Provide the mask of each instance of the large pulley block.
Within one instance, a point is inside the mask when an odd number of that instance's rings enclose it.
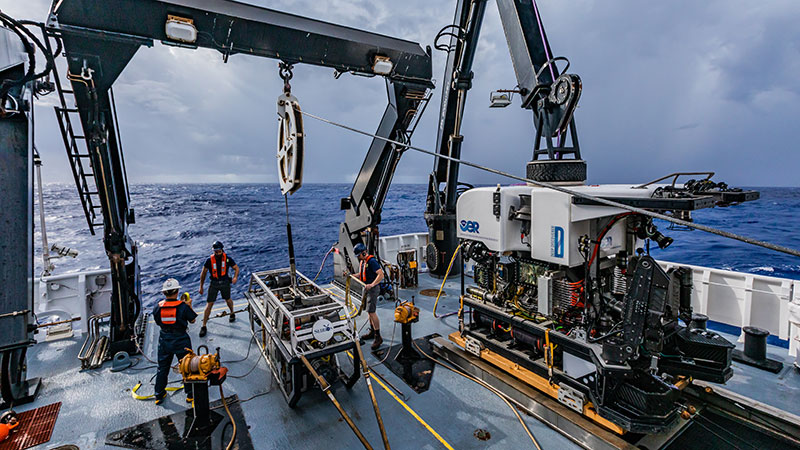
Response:
[[[277,157],[278,175],[281,192],[285,195],[296,191],[302,186],[302,166],[304,150],[304,139],[302,115],[298,100],[289,92],[285,92],[278,97],[277,106],[277,111],[279,118],[277,149]]]

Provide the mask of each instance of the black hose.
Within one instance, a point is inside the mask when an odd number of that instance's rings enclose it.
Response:
[[[16,80],[4,80],[0,86],[0,113],[5,111],[4,106],[8,93],[12,88],[23,85],[28,82],[34,79],[35,65],[35,49],[24,35],[20,32],[21,24],[18,28],[14,23],[17,21],[0,12],[0,22],[8,26],[19,37],[22,42],[29,59],[29,65],[25,74],[20,78]]]
[[[25,27],[21,29],[30,37],[45,56],[46,62],[45,68],[39,74],[34,75],[34,79],[38,79],[44,77],[51,71],[54,66],[54,56],[49,53],[47,49],[37,37]],[[43,29],[42,25],[40,23],[27,20],[16,21],[21,25],[30,25],[39,27]],[[42,31],[44,39],[48,38],[44,31]]]

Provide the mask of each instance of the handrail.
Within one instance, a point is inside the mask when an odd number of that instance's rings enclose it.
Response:
[[[640,189],[659,182],[671,177],[673,177],[671,185],[673,188],[679,176],[686,175],[707,175],[706,180],[710,180],[716,172],[708,171],[704,171],[702,172],[675,172],[654,180],[634,187],[636,189]]]

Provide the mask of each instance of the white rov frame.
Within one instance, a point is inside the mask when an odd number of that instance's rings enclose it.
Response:
[[[304,355],[311,357],[315,353],[319,352],[320,348],[313,347],[310,343],[314,340],[313,325],[304,327],[308,322],[303,318],[318,317],[328,317],[335,313],[339,315],[337,320],[330,320],[333,334],[332,340],[341,337],[333,345],[347,341],[355,342],[354,325],[348,314],[346,305],[329,294],[300,272],[297,273],[298,288],[296,292],[306,303],[325,302],[314,306],[302,307],[290,310],[287,306],[292,304],[292,300],[282,300],[277,296],[292,291],[291,286],[274,289],[268,287],[264,279],[268,276],[289,273],[287,268],[252,273],[247,295],[251,305],[258,308],[259,315],[267,319],[263,325],[269,329],[271,334],[277,338],[292,358]],[[283,338],[279,324],[273,320],[288,320],[290,333],[288,340]],[[304,292],[304,289],[310,289],[313,293]]]

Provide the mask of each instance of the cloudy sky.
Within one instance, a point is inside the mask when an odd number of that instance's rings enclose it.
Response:
[[[643,182],[674,171],[712,170],[730,184],[753,186],[798,186],[800,163],[797,135],[800,116],[800,2],[789,0],[762,2],[729,0],[650,2],[630,0],[539,0],[539,6],[554,54],[569,57],[572,71],[582,77],[584,89],[576,117],[583,155],[588,162],[590,183]],[[236,55],[225,65],[216,51],[175,49],[157,43],[153,48],[141,48],[114,86],[130,181],[134,183],[167,182],[275,182],[276,98],[282,91],[274,60]],[[530,113],[517,104],[505,109],[488,109],[489,91],[517,84],[495,4],[489,3],[474,68],[475,80],[465,112],[463,158],[521,175],[531,154],[534,132]],[[255,4],[432,45],[436,31],[452,21],[456,0],[298,0],[249,0]],[[383,80],[348,76],[335,80],[330,69],[298,65],[291,85],[304,110],[371,132],[375,130],[386,103]],[[352,182],[369,144],[368,138],[308,119],[305,182]],[[44,158],[44,182],[69,182],[71,177],[52,108],[46,101],[37,108],[37,144]],[[431,156],[406,153],[395,177],[395,182],[424,183],[433,165]],[[0,0],[0,9],[17,18],[45,20],[49,0]],[[412,141],[415,145],[431,149],[435,146],[438,104],[431,103]],[[462,180],[483,183],[505,182],[468,168],[462,170]],[[446,54],[434,51],[434,77],[441,81]],[[441,97],[438,87],[433,101]]]

